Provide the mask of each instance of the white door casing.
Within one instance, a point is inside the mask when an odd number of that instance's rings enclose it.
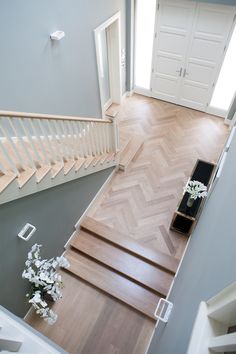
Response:
[[[105,116],[105,112],[108,107],[111,103],[121,103],[122,93],[122,86],[121,63],[121,16],[119,11],[117,13],[101,25],[94,30],[95,40],[96,56],[97,60],[98,80],[99,84],[101,107],[103,119]],[[107,63],[108,67],[109,77],[109,85],[110,89],[111,99],[106,102],[106,99],[104,94],[103,79],[103,66],[102,57],[103,59],[100,37],[104,30],[106,34],[107,52],[109,58]]]
[[[189,107],[198,110],[205,111],[213,93],[214,86],[222,64],[229,39],[232,29],[236,8],[232,6],[199,3],[195,1],[174,0],[159,0],[159,9],[156,20],[156,37],[154,41],[153,60],[153,67],[151,87],[153,97]]]

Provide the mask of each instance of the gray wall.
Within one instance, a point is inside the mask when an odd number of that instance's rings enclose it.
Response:
[[[227,118],[231,120],[232,120],[234,115],[236,111],[236,96],[235,98],[228,114],[228,117]]]
[[[1,80],[0,91],[0,109],[45,113],[101,117],[101,110],[98,83],[93,30],[117,12],[121,10],[122,38],[121,48],[125,48],[125,0],[85,0],[73,0],[69,1],[63,0],[42,0],[38,1],[26,0],[19,1],[15,0],[0,0],[0,26],[1,40],[0,49],[1,53],[0,60],[0,76]],[[52,42],[48,36],[57,29],[65,30],[66,36],[59,42]],[[123,71],[123,90],[125,90],[125,75]]]
[[[185,354],[187,349],[193,325],[198,308],[200,302],[207,300],[216,294],[221,290],[236,280],[235,263],[236,240],[235,233],[236,226],[235,213],[236,188],[235,190],[236,172],[235,156],[236,154],[236,137],[235,137],[229,151],[225,165],[220,179],[216,185],[204,209],[196,229],[191,238],[189,246],[173,288],[170,295],[170,300],[175,304],[169,321],[165,327],[162,325],[158,326],[151,345],[148,354]]]
[[[44,258],[61,255],[65,244],[74,231],[74,226],[102,185],[110,174],[113,168],[111,168],[44,191],[0,206],[0,300],[0,304],[17,315],[24,316],[28,308],[25,296],[28,286],[28,282],[21,277],[28,251],[35,242],[43,245],[43,250],[42,254]],[[17,237],[18,233],[27,221],[36,226],[37,230],[30,240],[26,242]]]

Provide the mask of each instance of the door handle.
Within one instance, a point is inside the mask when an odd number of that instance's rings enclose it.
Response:
[[[184,70],[183,77],[185,77],[189,75],[186,69],[186,67]]]
[[[181,66],[180,70],[176,70],[177,74],[178,72],[180,77],[182,74],[183,68]]]

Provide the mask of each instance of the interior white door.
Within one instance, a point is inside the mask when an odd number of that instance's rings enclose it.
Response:
[[[213,88],[217,79],[220,68],[223,60],[227,42],[232,26],[234,18],[235,9],[230,6],[225,6],[213,4],[208,4],[198,3],[188,51],[186,55],[186,62],[179,94],[179,104],[199,110],[204,111],[206,110],[211,98],[213,92]]]
[[[185,0],[159,0],[156,22],[153,55],[153,64],[151,85],[152,95],[153,97],[169,101],[174,103],[178,103],[180,86],[185,65],[186,55],[191,34],[192,25],[194,18],[196,3],[197,2]]]
[[[151,84],[151,89],[153,97],[189,107],[195,109],[206,111],[209,102],[213,92],[214,85],[217,79],[223,60],[229,37],[233,24],[236,7],[223,5],[199,3],[195,1],[173,0],[159,0],[159,9],[156,20],[156,33],[154,42],[153,59],[153,68]]]

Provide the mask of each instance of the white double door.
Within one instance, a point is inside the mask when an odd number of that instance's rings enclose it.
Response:
[[[206,111],[214,90],[214,86],[217,80],[229,38],[232,30],[235,17],[236,7],[213,4],[209,4],[186,0],[159,0],[156,22],[153,56],[153,64],[151,84],[152,96],[156,98],[161,99],[202,111]]]

